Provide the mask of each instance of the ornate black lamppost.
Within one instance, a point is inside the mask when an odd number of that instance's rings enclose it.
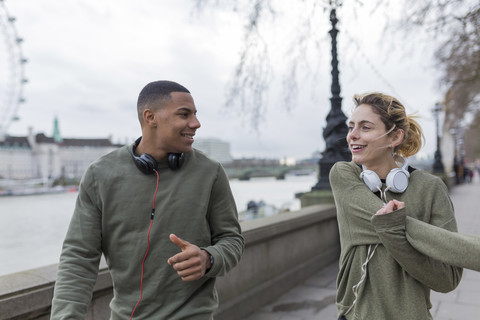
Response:
[[[451,133],[454,139],[454,157],[453,170],[455,174],[455,180],[456,184],[460,184],[459,169],[460,162],[458,156],[458,135],[459,131],[456,126],[455,128],[450,129],[450,133]]]
[[[439,114],[442,110],[442,107],[440,103],[436,103],[435,106],[432,110],[435,116],[436,124],[436,130],[437,148],[434,155],[433,172],[434,173],[438,173],[442,174],[446,171],[444,171],[444,167],[442,161],[442,156],[440,148],[440,144],[439,125]]]
[[[331,88],[332,98],[330,98],[331,104],[331,109],[326,118],[327,122],[326,126],[323,132],[323,136],[326,144],[326,148],[322,155],[322,157],[319,161],[319,180],[312,190],[330,190],[329,177],[330,170],[335,162],[340,161],[347,161],[351,159],[351,155],[348,148],[346,137],[348,130],[346,123],[347,118],[341,110],[341,103],[339,77],[337,53],[337,41],[336,39],[338,31],[336,27],[338,20],[336,16],[336,9],[332,7],[330,15],[330,20],[332,24],[332,28],[329,32],[332,39],[332,83]]]

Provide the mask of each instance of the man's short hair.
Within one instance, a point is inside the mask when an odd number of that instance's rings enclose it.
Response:
[[[137,109],[138,115],[140,122],[143,122],[142,114],[148,104],[162,104],[163,102],[171,100],[171,92],[180,92],[191,93],[188,89],[181,85],[175,82],[171,81],[163,80],[158,80],[160,81],[155,81],[148,84],[142,89],[139,95],[137,102]]]

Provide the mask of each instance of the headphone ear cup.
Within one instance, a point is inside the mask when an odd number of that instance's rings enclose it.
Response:
[[[374,171],[370,170],[363,170],[361,174],[360,173],[360,177],[371,191],[373,192],[377,192],[379,190],[378,189],[382,187],[382,183],[380,179],[376,173]]]
[[[158,166],[156,160],[149,154],[141,154],[140,156],[136,157],[134,157],[135,164],[136,164],[138,169],[144,173],[146,174],[150,174],[154,172],[154,170],[157,170]]]
[[[142,173],[146,174],[150,174],[154,172],[154,170],[158,170],[158,165],[155,159],[149,154],[142,154],[138,157],[135,153],[135,150],[141,139],[141,137],[135,141],[135,142],[129,150],[130,153],[136,166]]]
[[[402,193],[407,189],[409,181],[409,175],[408,171],[407,171],[402,168],[397,168],[399,169],[395,169],[391,170],[386,179],[386,184],[390,191],[393,192],[398,193]]]
[[[170,153],[168,156],[168,165],[171,170],[177,170],[181,168],[183,164],[185,157],[184,153]]]

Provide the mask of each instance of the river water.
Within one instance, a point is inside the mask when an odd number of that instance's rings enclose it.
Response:
[[[0,275],[8,274],[57,263],[59,258],[62,244],[74,208],[77,192],[66,192],[53,194],[20,196],[0,197]],[[309,191],[316,182],[316,175],[312,174],[307,176],[287,176],[285,180],[277,180],[273,177],[261,178],[253,178],[248,181],[231,180],[230,182],[239,212],[246,210],[247,204],[250,200],[257,201],[262,201],[281,210],[298,210],[300,206],[300,201],[294,197],[296,193]]]

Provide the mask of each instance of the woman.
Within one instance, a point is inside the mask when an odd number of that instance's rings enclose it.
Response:
[[[463,269],[433,258],[428,251],[434,251],[429,244],[429,239],[421,240],[411,239],[408,230],[409,223],[414,220],[412,229],[417,233],[425,233],[423,226],[427,225],[427,234],[443,229],[450,233],[458,231],[453,208],[446,186],[439,178],[421,170],[417,170],[407,165],[407,158],[417,153],[421,149],[423,136],[420,126],[411,116],[407,116],[403,105],[395,98],[379,93],[373,93],[354,97],[356,106],[350,118],[347,139],[352,155],[352,162],[337,162],[330,171],[330,180],[337,209],[341,246],[340,267],[337,282],[337,306],[340,319],[408,320],[431,319],[430,289],[446,293],[456,288],[461,278]],[[416,246],[422,247],[422,253]]]

